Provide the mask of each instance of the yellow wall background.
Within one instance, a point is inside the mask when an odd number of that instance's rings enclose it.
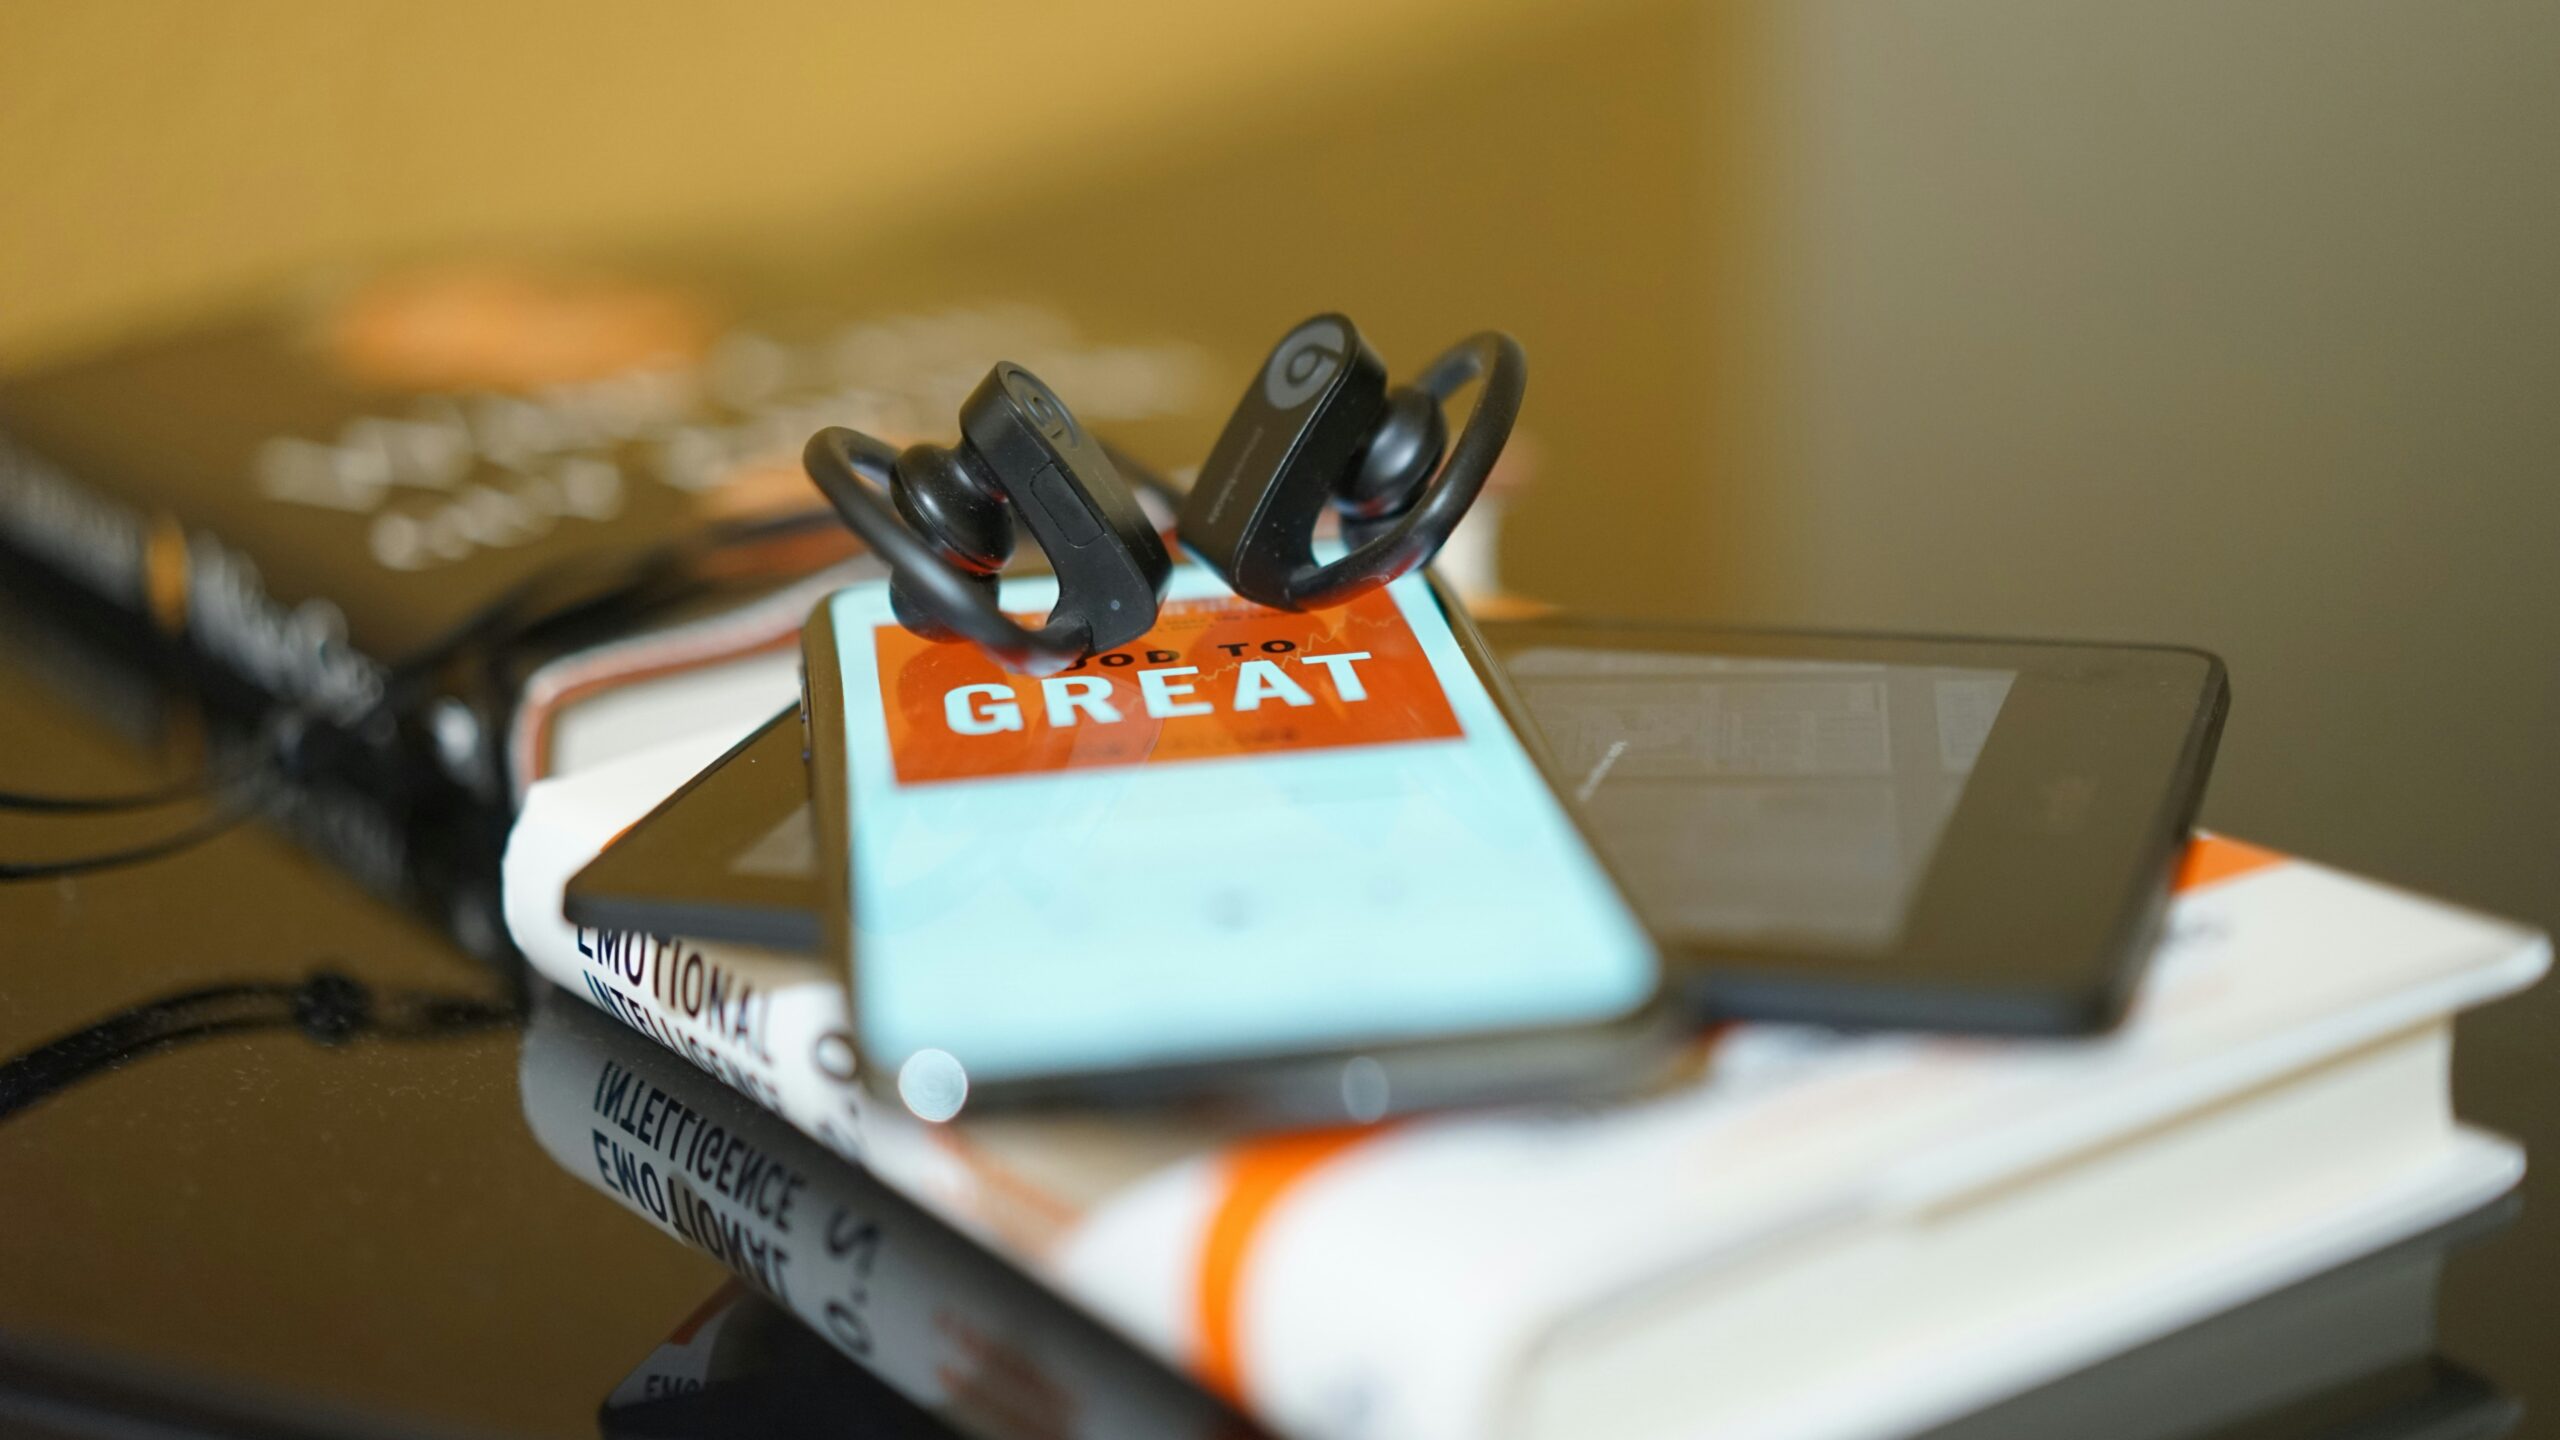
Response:
[[[1539,363],[1528,428],[1558,478],[1518,503],[1506,571],[1523,588],[1593,609],[1861,627],[2185,639],[2223,651],[2244,693],[2207,819],[2511,910],[2548,915],[2560,876],[2560,566],[2560,188],[2551,185],[2560,9],[2548,0],[2164,0],[2132,7],[2089,0],[1618,0],[1544,8],[1521,0],[1301,0],[1266,6],[1139,0],[1075,8],[895,0],[744,5],[16,3],[0,15],[0,374],[383,256],[820,236],[944,297],[1033,255],[1127,322],[1248,347],[1289,307],[1349,306],[1396,356],[1498,315]],[[1675,542],[1639,566],[1619,553],[1629,514]]]
[[[955,178],[1022,172],[1051,184],[1169,147],[1213,143],[1232,123],[1451,62],[1477,43],[1561,22],[1527,4],[1302,0],[1276,7],[1128,0],[1103,8],[911,1],[727,5],[532,5],[493,0],[417,5],[112,0],[99,4],[13,4],[0,17],[0,310],[0,367],[15,368],[338,261],[527,237],[571,243],[673,234],[842,210],[846,196],[865,196],[885,225],[935,219],[973,198]]]

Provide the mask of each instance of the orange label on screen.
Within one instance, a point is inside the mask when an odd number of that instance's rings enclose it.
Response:
[[[874,631],[881,693],[896,776],[904,784],[1211,759],[1231,756],[1451,738],[1463,733],[1416,634],[1388,594],[1377,591],[1316,615],[1274,611],[1232,597],[1168,602],[1146,637],[1056,674],[1037,678],[1006,672],[971,645],[928,642],[892,625]]]

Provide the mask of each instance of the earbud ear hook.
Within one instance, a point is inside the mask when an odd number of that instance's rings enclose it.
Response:
[[[1525,392],[1525,358],[1517,342],[1498,332],[1480,332],[1443,353],[1412,385],[1390,386],[1385,364],[1344,315],[1328,311],[1300,322],[1268,354],[1215,442],[1180,510],[1181,543],[1246,599],[1277,609],[1305,610],[1341,604],[1404,575],[1436,555],[1481,492],[1516,420]],[[1341,518],[1349,553],[1324,564],[1315,555],[1315,529],[1328,509]],[[1470,382],[1479,387],[1464,424],[1450,444],[1444,406]]]
[[[1056,617],[1034,632],[1010,618],[998,606],[993,588],[953,565],[901,521],[890,498],[898,455],[885,441],[842,427],[826,427],[813,434],[804,450],[804,468],[844,521],[889,568],[896,584],[910,588],[910,596],[959,637],[979,645],[1008,670],[1036,674],[1055,672],[1090,652],[1091,626],[1082,616]]]
[[[1402,576],[1437,554],[1480,494],[1512,431],[1525,396],[1525,353],[1510,335],[1488,330],[1467,338],[1435,359],[1410,388],[1442,406],[1469,382],[1483,382],[1446,460],[1401,513],[1369,519],[1345,516],[1345,531],[1354,548],[1330,563],[1305,567],[1289,577],[1290,596],[1301,608],[1319,608],[1342,603]]]
[[[1140,636],[1152,626],[1171,568],[1162,539],[1130,494],[1115,459],[1038,379],[1016,365],[998,364],[964,402],[957,446],[915,445],[900,453],[879,440],[838,426],[820,429],[804,447],[804,468],[841,517],[891,570],[891,607],[901,623],[927,639],[972,641],[1008,669],[1041,675]],[[1012,554],[1017,524],[1028,529],[1057,576],[1058,598],[1046,622],[1036,632],[1015,621],[998,606],[998,572]]]

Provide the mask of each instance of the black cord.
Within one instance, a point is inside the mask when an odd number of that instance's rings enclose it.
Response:
[[[45,813],[101,813],[153,808],[196,797],[212,786],[200,775],[152,789],[118,793],[112,792],[87,795],[44,794],[0,789],[0,809]]]
[[[235,759],[220,770],[204,762],[194,775],[138,790],[80,795],[0,790],[0,809],[56,814],[94,814],[149,809],[213,795],[257,779],[262,769],[254,759]],[[257,737],[251,748],[253,752],[273,753],[298,732],[304,718],[299,707],[278,707],[257,718]]]
[[[403,701],[411,690],[475,644],[490,647],[524,641],[607,612],[678,598],[687,588],[692,567],[724,550],[763,542],[806,531],[834,528],[833,515],[814,510],[775,516],[717,522],[635,553],[575,555],[528,575],[437,636],[387,666],[383,695],[349,723],[357,728]],[[591,583],[544,608],[534,607],[546,589],[560,588],[583,578]]]
[[[344,973],[321,967],[299,982],[242,982],[189,989],[136,1004],[0,1062],[0,1120],[133,1060],[193,1040],[263,1030],[296,1029],[318,1044],[335,1045],[362,1036],[409,1039],[467,1032],[515,1023],[515,1007],[477,997],[403,991],[377,991]]]
[[[254,814],[254,804],[238,804],[220,809],[196,824],[159,839],[125,849],[40,861],[0,861],[0,882],[64,878],[153,860],[185,850],[234,828]]]
[[[633,554],[572,556],[545,567],[509,587],[436,637],[387,666],[381,696],[344,724],[356,730],[408,703],[427,680],[471,647],[515,644],[617,609],[634,609],[674,600],[696,585],[695,567],[724,550],[834,526],[834,517],[824,511],[718,522]],[[236,795],[211,817],[158,840],[119,850],[40,861],[0,861],[0,883],[59,878],[136,864],[178,853],[235,827],[255,812],[256,795]],[[254,763],[233,774],[207,773],[149,790],[81,796],[0,790],[0,808],[44,814],[98,813],[149,808],[227,792],[259,778]],[[261,721],[260,749],[275,753],[291,742],[311,717],[303,705],[280,706]],[[545,592],[585,578],[590,582],[544,608],[537,606]]]

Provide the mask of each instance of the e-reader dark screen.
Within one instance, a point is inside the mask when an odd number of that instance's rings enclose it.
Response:
[[[1674,963],[1677,985],[1703,1015],[1737,1018],[2008,1033],[2078,1033],[2113,1022],[2147,953],[2217,745],[2228,690],[2215,658],[2182,648],[1781,632],[1558,619],[1488,623],[1481,630],[1541,745],[1551,782],[1579,807],[1592,840]]]
[[[1508,655],[1508,674],[1551,745],[1558,783],[1580,803],[1593,826],[1614,839],[1610,859],[1656,923],[1731,940],[1792,936],[1873,950],[1890,945],[2017,676],[2007,669],[1539,646]]]

